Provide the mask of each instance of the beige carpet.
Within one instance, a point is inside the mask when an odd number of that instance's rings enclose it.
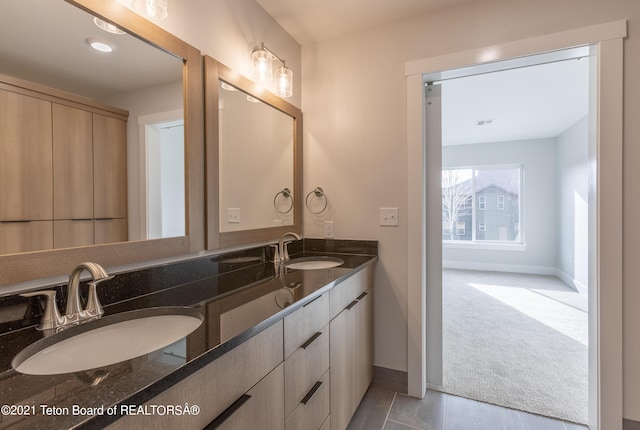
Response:
[[[567,286],[555,277],[448,269],[443,271],[443,340],[444,386],[435,388],[453,394],[543,415],[584,424],[588,418],[588,355],[587,299]]]

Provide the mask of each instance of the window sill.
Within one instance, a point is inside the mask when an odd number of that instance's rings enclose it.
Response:
[[[442,243],[443,248],[452,249],[463,249],[505,251],[525,251],[527,246],[523,243],[510,243],[480,242],[444,241]]]

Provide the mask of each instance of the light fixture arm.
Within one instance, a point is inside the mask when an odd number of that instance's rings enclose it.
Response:
[[[285,66],[286,66],[286,64],[285,60],[280,57],[276,54],[263,43],[265,42],[262,42],[261,49],[266,51],[268,52]]]

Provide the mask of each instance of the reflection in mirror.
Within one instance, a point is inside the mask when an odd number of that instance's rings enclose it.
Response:
[[[292,225],[294,217],[293,199],[294,121],[292,117],[225,82],[220,80],[219,97],[219,188],[220,232],[226,232]]]
[[[3,237],[0,254],[74,247],[123,241],[186,235],[185,208],[183,60],[127,34],[113,34],[100,29],[94,24],[93,16],[62,0],[37,1],[3,0],[0,22],[0,101],[3,107],[0,119],[0,169],[3,173],[0,190],[0,232]],[[92,50],[88,42],[95,39],[111,45],[114,51],[108,53]]]

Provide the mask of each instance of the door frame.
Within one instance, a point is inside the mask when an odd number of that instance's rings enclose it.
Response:
[[[441,145],[426,146],[424,123],[424,76],[446,71],[582,46],[590,46],[597,56],[597,77],[592,87],[597,91],[597,104],[590,119],[590,175],[593,179],[590,187],[590,230],[595,236],[595,246],[590,252],[591,272],[589,306],[589,423],[591,429],[622,430],[622,395],[623,391],[622,368],[623,351],[622,336],[622,200],[623,94],[623,39],[627,34],[626,19],[437,57],[407,62],[405,66],[407,99],[408,217],[407,265],[408,285],[407,299],[408,313],[408,395],[424,398],[428,381],[437,384],[442,382],[442,289],[441,210],[440,205],[428,204],[427,196],[440,191]],[[427,314],[438,321],[427,323]]]

